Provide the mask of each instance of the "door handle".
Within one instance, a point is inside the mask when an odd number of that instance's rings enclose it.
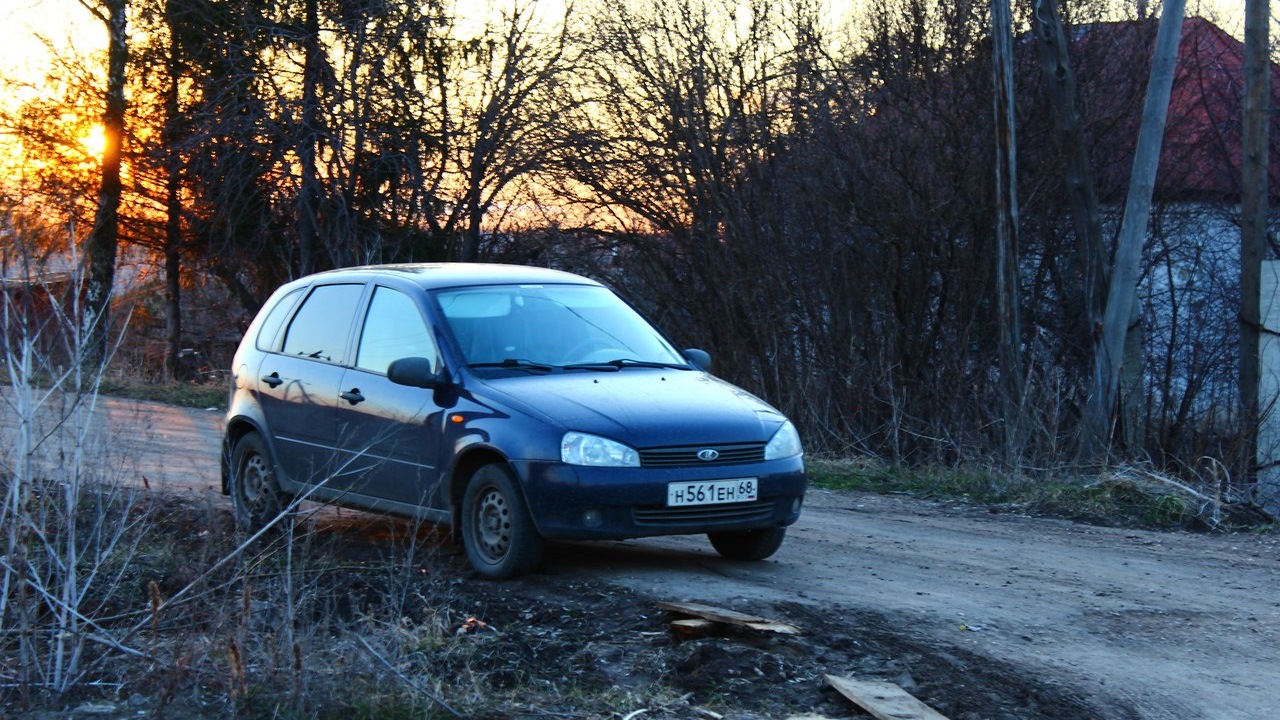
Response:
[[[277,372],[274,372],[269,375],[261,377],[261,381],[272,388],[278,387],[280,385],[284,382],[279,376]]]
[[[354,405],[365,400],[365,398],[361,393],[357,387],[350,390],[340,393],[340,398],[346,400],[349,404]]]

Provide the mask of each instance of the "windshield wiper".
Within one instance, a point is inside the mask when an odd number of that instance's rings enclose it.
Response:
[[[667,368],[685,370],[689,369],[688,365],[684,364],[653,361],[646,361],[628,358],[621,358],[604,362],[575,364],[563,366],[563,369],[568,370],[618,371],[626,367],[649,368]]]
[[[523,359],[511,358],[507,358],[499,362],[491,362],[473,363],[469,364],[469,368],[485,368],[494,367],[522,369],[541,372],[551,372],[555,368],[549,365],[538,363]]]

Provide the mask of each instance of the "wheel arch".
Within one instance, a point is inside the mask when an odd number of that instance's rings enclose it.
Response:
[[[235,447],[243,437],[251,433],[256,433],[263,437],[264,442],[270,450],[271,443],[269,438],[255,422],[243,416],[238,416],[228,421],[225,429],[221,452],[220,464],[221,468],[221,491],[223,495],[230,495],[229,483],[232,459]]]
[[[508,459],[496,449],[488,446],[470,448],[457,458],[451,470],[449,478],[449,495],[451,536],[457,541],[461,541],[461,521],[462,501],[468,484],[473,475],[482,467],[492,464],[499,464],[505,467],[515,481],[516,487],[527,507],[528,502],[523,484]]]

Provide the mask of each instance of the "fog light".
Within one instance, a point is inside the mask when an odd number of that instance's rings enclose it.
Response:
[[[801,509],[802,503],[802,499],[798,497],[793,500],[791,512],[794,515],[799,513]]]
[[[582,522],[584,526],[592,528],[599,527],[602,523],[602,515],[600,511],[595,509],[589,509],[582,513]]]

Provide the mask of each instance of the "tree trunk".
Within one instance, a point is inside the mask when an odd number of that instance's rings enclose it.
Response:
[[[298,206],[298,274],[303,277],[315,271],[315,256],[318,234],[318,215],[320,195],[320,183],[317,175],[316,156],[320,120],[319,103],[320,64],[323,60],[319,39],[318,16],[318,0],[305,0],[305,34],[302,113],[298,152],[301,173]]]
[[[1078,247],[1077,256],[1081,281],[1080,294],[1082,298],[1081,331],[1087,335],[1090,348],[1097,344],[1105,306],[1105,290],[1107,283],[1107,249],[1103,240],[1099,210],[1085,138],[1083,119],[1078,107],[1074,74],[1070,66],[1065,35],[1053,0],[1035,0],[1035,29],[1040,50],[1040,62],[1053,111],[1056,139],[1066,161],[1065,185]]]
[[[1256,462],[1260,399],[1259,395],[1261,313],[1261,266],[1267,242],[1269,139],[1270,70],[1268,36],[1270,13],[1270,0],[1245,0],[1245,100],[1242,159],[1242,193],[1240,292],[1240,366],[1239,389],[1241,409],[1241,454],[1236,473],[1245,480],[1251,479]]]
[[[475,262],[479,260],[479,253],[481,234],[481,229],[484,213],[476,199],[468,199],[467,226],[463,232],[460,260],[464,262]],[[475,192],[480,193],[478,187]]]
[[[1180,40],[1185,4],[1184,0],[1168,0],[1164,5],[1157,37],[1134,162],[1102,326],[1102,341],[1094,350],[1094,373],[1090,395],[1085,409],[1083,447],[1086,459],[1101,461],[1106,459],[1117,404],[1122,355],[1130,318],[1135,302],[1141,255],[1151,211],[1151,204]]]
[[[1136,301],[1131,308],[1124,339],[1121,380],[1119,387],[1119,404],[1117,410],[1123,427],[1122,440],[1124,450],[1130,454],[1141,451],[1146,433],[1146,396],[1143,386],[1143,360],[1145,356],[1145,335],[1142,323],[1142,309]]]
[[[88,270],[85,291],[85,305],[82,321],[84,348],[81,366],[92,373],[100,370],[107,360],[110,329],[110,305],[113,289],[119,231],[119,209],[122,193],[121,162],[126,104],[125,95],[125,73],[128,56],[126,29],[127,0],[105,0],[100,18],[105,23],[109,35],[106,104],[103,116],[104,142],[100,190],[93,229],[86,242],[85,259]]]
[[[166,323],[166,348],[165,371],[168,378],[176,378],[182,333],[181,311],[180,260],[181,234],[181,157],[177,149],[177,140],[175,128],[179,114],[179,77],[181,70],[177,40],[170,40],[168,61],[169,84],[166,90],[165,104],[166,122],[166,220],[164,246],[165,270],[165,295],[164,312]]]
[[[1016,131],[1014,122],[1012,36],[1009,0],[991,0],[991,21],[993,44],[994,109],[996,132],[996,184],[997,206],[996,231],[997,248],[996,267],[999,321],[999,345],[1005,452],[1006,460],[1011,462],[1016,458],[1018,434],[1021,430],[1022,383],[1021,342],[1017,254],[1018,214],[1016,158]]]
[[[214,260],[209,266],[210,271],[221,281],[226,288],[239,303],[247,315],[251,317],[256,315],[261,308],[263,303],[239,277],[234,268],[219,260]]]

